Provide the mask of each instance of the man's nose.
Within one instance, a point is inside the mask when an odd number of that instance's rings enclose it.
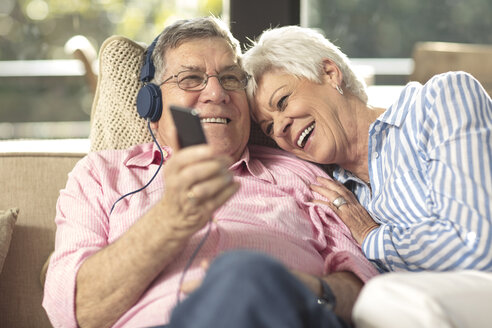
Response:
[[[205,87],[202,91],[202,96],[204,97],[205,101],[209,101],[217,103],[223,102],[227,102],[229,99],[229,95],[225,89],[220,84],[218,76],[214,75],[208,77],[207,83]]]

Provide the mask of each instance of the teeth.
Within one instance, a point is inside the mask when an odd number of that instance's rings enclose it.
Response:
[[[212,123],[227,124],[228,122],[229,121],[225,118],[204,118],[200,120],[202,124],[203,123]]]
[[[303,142],[305,137],[314,129],[315,125],[315,123],[313,123],[313,124],[305,129],[300,136],[297,142],[297,145],[302,148]]]

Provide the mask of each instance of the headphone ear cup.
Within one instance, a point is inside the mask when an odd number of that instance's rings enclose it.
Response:
[[[137,110],[140,116],[145,119],[149,119],[153,122],[159,121],[162,111],[162,98],[161,91],[160,87],[155,84],[150,83],[143,86],[139,91],[137,95]]]

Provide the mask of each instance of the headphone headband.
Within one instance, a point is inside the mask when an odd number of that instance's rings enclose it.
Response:
[[[157,36],[153,41],[149,47],[148,46],[147,50],[144,63],[141,70],[140,76],[140,80],[143,82],[148,82],[154,78],[155,71],[155,67],[153,63],[152,58],[153,52],[159,38],[159,36]]]

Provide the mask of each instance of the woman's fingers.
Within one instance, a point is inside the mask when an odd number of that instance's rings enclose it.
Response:
[[[325,197],[327,199],[331,201],[339,194],[337,192],[325,186],[315,185],[310,185],[310,189]]]
[[[379,226],[372,218],[365,208],[360,204],[354,194],[339,182],[320,177],[317,180],[320,185],[311,185],[312,190],[325,197],[327,201],[317,199],[312,201],[314,203],[328,205],[340,218],[350,230],[355,240],[356,240],[360,245],[371,231]]]
[[[325,190],[329,190],[333,193],[330,194],[333,196],[337,195],[342,196],[348,200],[351,199],[355,199],[355,197],[351,191],[347,189],[344,185],[339,182],[335,180],[329,179],[322,177],[317,177],[317,182],[320,183],[321,187],[325,187]],[[320,190],[322,189],[317,189]]]

